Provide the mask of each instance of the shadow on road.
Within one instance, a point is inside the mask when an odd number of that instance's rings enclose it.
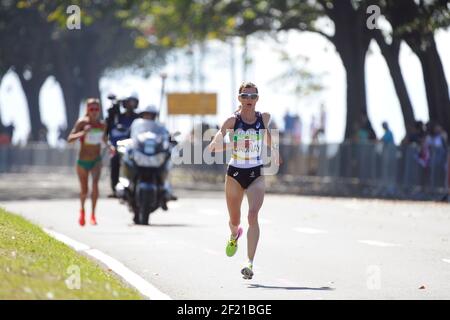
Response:
[[[186,224],[179,224],[173,223],[175,224],[161,223],[152,223],[148,225],[136,225],[134,224],[130,226],[147,227],[194,227],[194,225]]]
[[[305,290],[324,291],[330,291],[335,290],[334,288],[326,287],[315,288],[311,287],[298,287],[278,286],[272,286],[257,284],[249,284],[248,288],[255,288],[270,289],[274,289],[293,290]]]

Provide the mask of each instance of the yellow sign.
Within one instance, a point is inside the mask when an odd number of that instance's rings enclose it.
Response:
[[[168,115],[215,115],[217,112],[217,93],[171,93],[167,95],[168,111]]]

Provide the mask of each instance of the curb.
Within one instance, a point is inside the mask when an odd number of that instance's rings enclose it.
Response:
[[[67,236],[45,228],[43,229],[46,233],[57,240],[64,243],[75,250],[75,251],[84,253],[104,264],[118,275],[141,294],[151,300],[172,300],[169,296],[163,293],[150,283],[134,272],[127,268],[124,264],[99,250],[90,247]]]

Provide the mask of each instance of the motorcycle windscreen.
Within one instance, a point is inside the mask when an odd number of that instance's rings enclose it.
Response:
[[[137,142],[142,142],[148,139],[155,139],[159,144],[159,139],[163,140],[167,138],[169,132],[162,125],[155,121],[143,119],[137,119],[132,123],[131,134],[131,138]]]

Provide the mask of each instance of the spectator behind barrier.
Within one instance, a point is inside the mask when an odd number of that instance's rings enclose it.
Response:
[[[381,139],[384,145],[389,145],[394,144],[394,139],[393,134],[389,127],[387,122],[385,120],[382,124],[382,126],[384,130],[384,134]]]

